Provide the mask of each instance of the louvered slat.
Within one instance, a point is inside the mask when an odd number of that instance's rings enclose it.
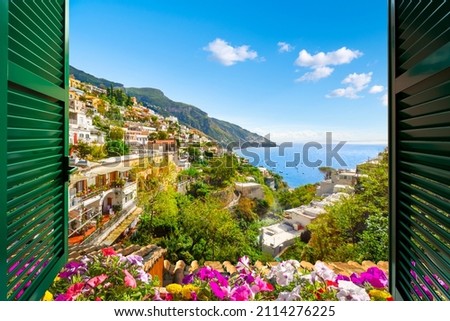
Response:
[[[39,300],[54,278],[57,272],[67,260],[67,171],[65,159],[68,151],[67,140],[68,97],[67,22],[67,4],[65,0],[49,0],[45,1],[25,0],[8,0],[1,3],[1,12],[6,14],[0,20],[2,31],[0,41],[8,46],[0,46],[0,77],[6,77],[3,83],[8,86],[0,88],[1,94],[0,140],[3,145],[0,149],[0,173],[2,177],[2,200],[0,204],[0,222],[3,232],[0,238],[1,254],[5,259],[0,264],[0,300]]]
[[[391,104],[389,113],[390,125],[390,157],[391,197],[390,201],[391,223],[391,290],[398,296],[408,300],[450,300],[450,293],[439,281],[450,285],[450,84],[448,76],[450,72],[450,30],[448,22],[450,18],[450,4],[448,0],[421,1],[401,1],[391,0],[390,39],[390,82]],[[417,279],[412,275],[417,273]]]

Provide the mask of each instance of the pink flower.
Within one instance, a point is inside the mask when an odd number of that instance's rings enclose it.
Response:
[[[215,282],[210,280],[209,285],[211,289],[211,290],[216,297],[222,300],[227,297],[228,297],[229,293],[229,292],[228,288],[219,285]]]
[[[136,282],[135,278],[125,269],[122,271],[125,273],[125,277],[124,279],[125,285],[132,288],[136,288],[137,285]]]
[[[90,287],[94,288],[96,287],[105,281],[108,277],[106,274],[102,274],[98,276],[92,278],[86,282]]]
[[[255,283],[251,288],[253,293],[264,292],[270,292],[274,290],[273,286],[269,283],[265,281],[258,276],[257,276],[254,281]]]
[[[251,296],[252,298],[253,294],[251,290],[248,285],[241,285],[243,286],[234,287],[236,288],[232,289],[230,299],[233,301],[248,301]]]
[[[85,284],[80,282],[81,283],[76,283],[70,286],[67,291],[66,294],[66,296],[72,299],[76,299],[82,291],[84,287]]]
[[[106,248],[102,249],[102,252],[104,256],[109,256],[116,255],[116,253],[114,249],[110,247],[111,248]]]
[[[95,301],[103,301],[100,297],[96,297]]]

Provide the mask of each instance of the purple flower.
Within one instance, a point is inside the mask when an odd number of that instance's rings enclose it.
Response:
[[[410,273],[411,275],[416,281],[417,277],[417,273],[413,270],[411,268]]]
[[[57,301],[73,301],[73,299],[69,296],[64,293],[62,294],[60,294],[56,296],[54,300]]]
[[[182,281],[183,284],[189,284],[193,282],[194,278],[194,274],[189,274],[185,276]]]
[[[372,286],[376,288],[384,288],[388,285],[388,280],[386,275],[383,271],[376,267],[370,267],[367,271],[360,274],[360,276],[359,276],[355,273],[353,273],[350,277],[351,281],[357,285],[363,286],[365,283],[369,283]]]
[[[339,280],[350,281],[350,278],[347,276],[346,275],[338,274],[335,281],[338,282]]]
[[[363,277],[358,276],[358,274],[354,273],[352,273],[350,277],[350,279],[353,283],[357,285],[362,286],[365,280]]]
[[[433,284],[433,282],[430,277],[426,275],[425,277],[424,275],[424,278],[426,282],[427,283],[432,286]]]
[[[76,261],[71,261],[65,265],[65,269],[63,272],[59,273],[59,277],[66,279],[78,273],[82,274],[87,271],[86,265],[84,263]]]
[[[422,299],[424,297],[423,292],[426,294],[429,300],[433,300],[433,296],[432,294],[426,286],[422,284],[420,288],[417,285],[413,284],[413,288],[416,294]],[[422,288],[422,292],[421,290]]]
[[[141,256],[137,255],[128,255],[127,257],[126,255],[126,259],[131,265],[142,266],[143,266],[143,258]]]
[[[254,283],[255,279],[252,274],[248,273],[250,274],[241,274],[242,279],[248,284]]]
[[[444,289],[448,291],[449,290],[449,286],[441,279],[439,277],[437,274],[433,274],[433,276],[439,283],[443,288],[444,286]]]
[[[137,271],[138,273],[138,277],[137,275],[136,279],[139,280],[144,283],[147,284],[149,283],[149,274],[142,269],[138,269]]]
[[[215,274],[212,268],[208,266],[204,267],[202,267],[198,272],[198,276],[202,281],[211,279],[215,277]]]
[[[433,296],[429,289],[426,287],[427,286],[422,284],[421,286],[423,290],[427,296],[429,300],[433,300]]]
[[[8,270],[8,273],[10,273],[19,265],[20,261],[15,262]]]

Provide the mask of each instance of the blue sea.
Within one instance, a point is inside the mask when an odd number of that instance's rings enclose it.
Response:
[[[355,169],[356,165],[375,157],[387,147],[386,145],[378,145],[372,144],[368,145],[358,144],[328,145],[317,145],[293,144],[292,146],[282,147],[266,147],[239,149],[234,150],[237,155],[248,159],[249,163],[255,166],[261,166],[281,175],[289,186],[293,188],[306,184],[319,182],[323,179],[323,175],[317,168],[324,166],[330,166],[336,169]]]

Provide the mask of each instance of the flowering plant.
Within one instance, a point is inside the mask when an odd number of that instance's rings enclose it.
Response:
[[[165,300],[225,300],[236,301],[259,300],[278,300],[289,301],[298,300],[307,301],[338,300],[345,301],[354,300],[363,301],[374,300],[389,301],[393,300],[387,289],[388,280],[386,274],[375,266],[360,274],[353,273],[350,277],[335,273],[322,262],[317,262],[312,272],[302,269],[299,262],[294,260],[284,261],[271,268],[270,272],[266,274],[251,267],[248,257],[242,257],[236,266],[237,272],[229,276],[224,275],[210,267],[202,267],[197,271],[186,276],[183,281],[184,285],[172,284],[166,287],[167,293],[162,295],[157,295],[158,299]]]
[[[167,300],[180,299],[214,301],[238,301],[259,300],[270,299],[270,293],[274,288],[269,282],[265,280],[255,271],[250,268],[248,257],[242,257],[236,267],[237,272],[229,276],[224,275],[208,266],[202,267],[197,271],[186,276],[183,280],[184,285],[172,284],[167,286],[166,289],[169,295],[163,298]]]
[[[422,282],[415,270],[416,268],[416,262],[411,260],[412,269],[411,267],[410,273],[413,278],[411,282],[415,293],[420,300],[426,299],[430,300],[441,299],[445,299],[449,292],[449,285],[442,280],[437,274],[433,274],[431,279],[428,275],[423,275],[422,278],[426,282]]]
[[[308,301],[331,300],[378,300],[391,301],[392,297],[387,289],[388,280],[386,274],[375,266],[360,274],[354,273],[349,276],[337,274],[320,261],[315,264],[313,271],[302,269],[299,262],[295,260],[284,261],[274,266],[267,272],[252,267],[248,257],[241,258],[235,267],[237,271],[230,275],[221,273],[207,265],[184,277],[183,284],[171,284],[159,289],[157,280],[153,280],[143,269],[143,258],[135,255],[124,256],[115,253],[112,248],[102,249],[102,255],[91,258],[84,257],[82,260],[69,262],[55,280],[43,300],[147,300],[184,301],[189,300],[216,301],[281,300],[290,301],[297,300]]]
[[[17,282],[8,293],[13,296],[15,300],[19,300],[24,294],[27,289],[31,286],[32,282],[41,272],[48,264],[48,262],[40,260],[33,257],[27,261],[23,260],[19,260],[12,264],[12,265],[8,270],[8,275],[12,274],[13,276],[10,281],[10,283]],[[26,278],[28,281],[24,282]]]
[[[288,260],[273,267],[267,277],[274,282],[277,295],[277,300],[284,301],[300,300],[303,301],[327,301],[331,300],[348,301],[367,301],[371,300],[392,301],[393,299],[387,289],[388,281],[386,274],[377,267],[370,267],[367,271],[360,274],[354,273],[349,277],[341,274],[336,274],[323,263],[319,261],[316,263],[312,272],[305,273],[301,268],[299,262],[295,260]]]
[[[53,284],[47,292],[43,299],[59,301],[74,301],[93,300],[100,301],[105,300],[112,301],[143,300],[149,300],[153,299],[155,285],[157,285],[157,280],[152,280],[151,276],[143,270],[143,257],[135,255],[124,256],[115,253],[114,249],[110,248],[106,248],[102,250],[102,255],[96,256],[92,258],[85,257],[78,261],[72,261],[66,264],[62,272],[59,273]]]

